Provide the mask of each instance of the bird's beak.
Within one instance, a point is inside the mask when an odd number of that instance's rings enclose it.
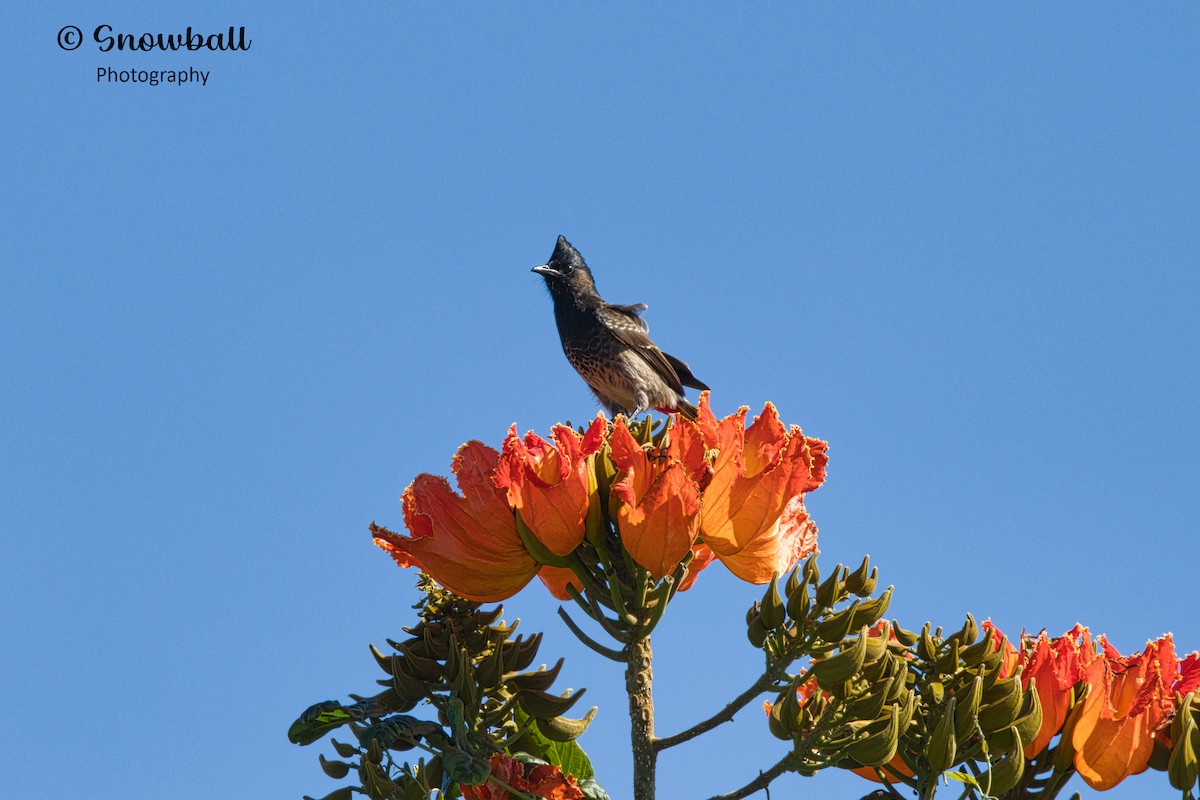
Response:
[[[548,265],[544,264],[533,267],[531,271],[539,274],[547,278],[560,277],[560,273]]]

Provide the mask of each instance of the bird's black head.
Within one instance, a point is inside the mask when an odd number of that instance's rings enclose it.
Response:
[[[594,296],[598,298],[592,275],[582,256],[561,234],[550,259],[546,264],[537,266],[531,270],[542,276],[552,296],[557,297],[570,295],[577,299]]]

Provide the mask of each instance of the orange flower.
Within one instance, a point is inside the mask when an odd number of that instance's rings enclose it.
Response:
[[[700,492],[684,465],[663,453],[647,453],[632,436],[623,417],[617,417],[610,439],[610,459],[625,475],[612,486],[611,494],[621,501],[617,508],[617,522],[622,543],[631,556],[657,580],[671,574],[693,545],[699,532]]]
[[[1072,689],[1081,678],[1083,668],[1097,657],[1088,630],[1079,624],[1061,637],[1050,640],[1043,631],[1036,638],[1025,637],[1022,660],[1023,668],[1021,678],[1023,688],[1027,688],[1033,678],[1042,709],[1042,724],[1033,741],[1024,748],[1026,758],[1031,759],[1046,749],[1052,739],[1062,731],[1071,707]]]
[[[494,602],[511,596],[525,586],[537,571],[538,565],[523,546],[516,529],[512,511],[493,479],[499,456],[497,451],[477,441],[462,445],[452,462],[452,468],[463,494],[456,494],[444,477],[420,474],[405,491],[402,500],[405,523],[412,536],[406,537],[371,523],[375,543],[388,552],[401,567],[419,567],[447,588],[463,597],[480,602]]]
[[[546,800],[584,800],[584,795],[574,777],[563,774],[559,767],[551,764],[536,765],[531,769],[526,779],[524,788],[530,790],[533,794]]]
[[[495,477],[496,485],[505,490],[509,502],[521,515],[522,520],[542,544],[557,556],[567,556],[583,541],[591,493],[589,474],[589,457],[603,445],[608,423],[599,415],[584,435],[561,423],[552,428],[553,445],[530,431],[523,441],[517,436],[515,423],[510,429]]]
[[[688,566],[686,574],[680,585],[679,591],[686,591],[693,586],[700,573],[716,559],[715,553],[705,543],[697,541],[691,549],[693,557]]]
[[[524,764],[509,756],[501,754],[496,754],[491,757],[491,776],[516,789],[521,789],[524,782]],[[492,780],[489,780],[479,786],[460,785],[463,797],[467,800],[508,800],[511,796],[509,791]]]
[[[749,428],[744,428],[746,407],[718,422],[710,409],[707,393],[702,393],[696,422],[680,420],[672,430],[671,455],[687,467],[693,479],[703,488],[700,537],[735,576],[754,583],[767,583],[774,574],[783,572],[816,549],[816,526],[810,521],[803,503],[803,494],[819,487],[824,482],[827,443],[803,436],[799,427],[784,428],[770,402]]]
[[[537,573],[539,578],[554,598],[561,600],[569,600],[570,596],[566,589],[569,585],[574,586],[576,590],[582,593],[583,588],[578,578],[571,569],[547,565],[540,568]]]
[[[893,775],[899,775],[911,778],[916,776],[912,769],[908,767],[901,756],[898,754],[887,764],[881,768],[890,778]],[[876,773],[876,768],[872,767],[859,767],[850,769],[851,772],[862,777],[877,783],[881,782]]]
[[[1120,783],[1125,777],[1145,771],[1153,751],[1155,734],[1174,710],[1173,686],[1179,676],[1178,663],[1170,634],[1148,643],[1142,654],[1124,658],[1104,640],[1104,654],[1096,657],[1082,672],[1091,688],[1077,713],[1072,734],[1075,768],[1087,784],[1096,790],[1106,790]]]
[[[1200,688],[1200,654],[1193,650],[1179,665],[1179,677],[1172,688],[1172,695],[1177,694],[1183,696]]]
[[[491,757],[492,775],[512,788],[521,792],[531,792],[538,797],[547,800],[584,800],[584,796],[574,778],[563,774],[559,767],[549,764],[534,765],[525,775],[525,765],[510,756],[503,754],[496,754]],[[480,786],[460,786],[465,800],[508,800],[513,794],[490,779]]]
[[[981,624],[985,633],[989,631],[993,632],[992,643],[992,652],[1005,651],[1000,665],[999,678],[1003,679],[1013,674],[1020,662],[1020,656],[1016,648],[1007,637],[988,619]]]

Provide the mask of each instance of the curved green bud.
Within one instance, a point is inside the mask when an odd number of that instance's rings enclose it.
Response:
[[[881,730],[874,732],[865,738],[850,745],[845,751],[846,755],[863,766],[872,767],[881,766],[891,761],[895,756],[898,745],[899,729],[899,709],[893,705]]]
[[[536,720],[536,724],[539,730],[546,738],[556,742],[565,742],[575,740],[587,730],[598,711],[598,707],[593,707],[580,719],[571,719],[559,716]]]
[[[866,662],[873,663],[881,659],[889,651],[890,633],[890,628],[886,625],[877,635],[872,635],[868,636],[868,641],[867,652],[865,658]]]
[[[957,672],[960,658],[960,642],[956,639],[948,640],[948,648],[943,652],[934,660],[934,664],[939,673],[950,675]]]
[[[822,640],[829,643],[839,643],[848,635],[850,631],[856,629],[854,623],[857,609],[861,601],[855,600],[847,607],[830,615],[816,626],[816,634]]]
[[[756,648],[760,649],[764,646],[768,633],[766,628],[762,621],[761,614],[757,612],[758,604],[756,603],[753,609],[754,613],[752,617],[748,615],[747,626],[747,636],[751,644]]]
[[[847,716],[852,719],[863,720],[873,720],[883,715],[895,678],[888,678],[885,682],[870,686],[865,694],[851,703],[846,709]]]
[[[778,577],[776,573],[771,579],[761,602],[761,621],[765,628],[771,631],[779,630],[785,622],[785,610],[783,601],[778,592]]]
[[[326,760],[323,755],[319,755],[319,760],[322,770],[330,777],[334,779],[342,779],[348,774],[352,765],[348,763],[340,761]]]
[[[787,741],[793,739],[794,733],[790,728],[792,727],[791,723],[785,723],[782,714],[782,697],[776,703],[772,705],[770,713],[768,715],[768,726],[770,733],[778,739]]]
[[[872,625],[884,616],[889,606],[894,587],[889,586],[880,597],[861,602],[854,616],[854,623],[852,627],[858,627],[862,625]]]
[[[1200,768],[1198,764],[1198,753],[1200,753],[1200,733],[1191,709],[1195,691],[1187,695],[1177,706],[1178,711],[1171,732],[1173,746],[1168,760],[1167,769],[1169,780],[1173,788],[1189,793],[1196,782]]]
[[[843,598],[845,594],[841,576],[846,568],[839,564],[834,569],[829,577],[816,588],[815,599],[820,607],[826,609],[830,608]]]
[[[442,668],[438,661],[419,652],[416,643],[406,642],[401,644],[399,650],[404,659],[397,661],[393,661],[393,669],[397,672],[402,671],[416,679],[424,681],[431,681],[440,679],[442,675]]]
[[[1010,745],[1001,759],[992,761],[991,767],[978,776],[977,781],[987,795],[994,797],[1001,797],[1016,785],[1022,779],[1025,761],[1019,736],[1014,728],[1010,728],[1009,733]]]
[[[900,644],[907,648],[911,647],[916,644],[919,638],[918,634],[912,631],[902,628],[894,618],[891,622],[892,630]]]
[[[988,628],[985,633],[983,638],[976,643],[963,647],[960,652],[960,656],[964,664],[970,667],[975,667],[980,665],[992,650],[996,633],[995,629]]]
[[[960,740],[966,741],[975,730],[982,697],[982,677],[976,676],[972,682],[970,687],[960,698],[954,717],[954,726],[956,737]]]
[[[937,656],[937,644],[930,632],[930,623],[926,622],[919,635],[916,643],[917,647],[917,654],[920,659],[928,663],[933,663]]]
[[[956,706],[956,698],[951,697],[944,709],[940,719],[932,732],[926,745],[924,756],[929,766],[929,771],[931,776],[939,775],[949,769],[955,761],[957,746],[954,723]]]
[[[560,672],[566,658],[560,658],[553,667],[547,669],[543,666],[534,672],[510,674],[504,676],[503,681],[515,690],[522,690],[545,691],[549,689]]]
[[[1021,708],[1022,696],[1018,682],[1016,691],[1003,696],[992,702],[981,707],[978,716],[979,725],[983,730],[985,735],[1006,730],[1015,724]]]
[[[805,581],[814,586],[818,585],[820,581],[820,574],[817,562],[817,556],[814,554],[807,559],[803,564],[802,575]]]
[[[1023,747],[1029,745],[1036,737],[1042,723],[1043,713],[1039,695],[1036,691],[1036,678],[1031,678],[1029,685],[1025,691],[1020,713],[1013,727],[1017,732]]]
[[[845,586],[846,590],[861,597],[865,597],[869,595],[871,591],[862,591],[868,579],[870,566],[870,556],[865,554],[863,560],[858,569],[848,573],[845,578]]]
[[[799,591],[805,582],[801,579],[801,568],[798,564],[789,575],[783,594],[790,599],[792,595]]]
[[[530,716],[540,721],[544,719],[560,716],[568,711],[586,691],[585,688],[573,693],[569,690],[560,696],[541,691],[531,690],[521,690],[517,696],[519,705]]]
[[[866,652],[867,632],[865,626],[850,647],[844,646],[838,653],[826,659],[815,662],[809,668],[821,688],[831,692],[862,669]]]
[[[963,627],[958,631],[946,639],[957,641],[964,647],[975,642],[979,632],[979,627],[973,615],[968,612]]]
[[[798,628],[802,627],[806,621],[810,605],[809,584],[800,580],[795,588],[791,587],[793,582],[789,579],[786,592],[786,608],[788,616],[796,623]],[[793,571],[793,578],[797,573]]]
[[[505,662],[505,673],[519,672],[528,668],[535,659],[544,635],[543,632],[538,632],[525,639],[520,636],[516,639],[506,643]]]
[[[772,712],[778,711],[778,720],[784,729],[793,734],[801,732],[803,711],[799,701],[798,690],[795,681],[781,693],[776,702],[772,707]]]

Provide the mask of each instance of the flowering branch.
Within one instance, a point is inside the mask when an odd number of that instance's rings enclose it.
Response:
[[[625,665],[635,798],[654,800],[658,754],[717,728],[765,692],[769,732],[789,746],[785,755],[747,784],[711,800],[737,800],[754,794],[788,771],[808,777],[823,769],[847,769],[882,786],[871,797],[900,797],[899,786],[929,800],[948,777],[961,783],[962,800],[1052,800],[1075,775],[1100,792],[1149,767],[1165,771],[1172,786],[1191,798],[1200,763],[1200,654],[1177,657],[1169,634],[1149,643],[1141,653],[1123,654],[1079,625],[1059,637],[1025,635],[1013,640],[969,614],[960,629],[948,633],[927,623],[917,632],[886,618],[893,587],[876,594],[878,572],[866,557],[856,570],[838,565],[823,578],[816,562],[816,531],[803,500],[825,481],[826,444],[782,423],[769,403],[748,427],[745,409],[718,420],[704,394],[695,418],[664,425],[598,417],[584,429],[556,424],[549,440],[511,428],[500,451],[476,441],[464,445],[452,461],[458,491],[444,478],[421,474],[402,495],[406,536],[372,524],[373,539],[402,566],[422,568],[444,588],[424,579],[420,622],[387,654],[371,650],[386,675],[378,695],[315,704],[294,723],[288,737],[307,745],[342,727],[358,742],[331,742],[341,761],[321,759],[322,770],[338,780],[353,775],[358,783],[335,790],[325,800],[347,800],[357,792],[376,800],[398,800],[457,792],[466,800],[544,797],[559,800],[607,800],[579,743],[597,709],[579,718],[565,716],[583,693],[549,692],[563,664],[528,672],[542,636],[523,637],[479,605],[509,598],[536,577],[560,600],[573,600],[619,648],[592,639],[560,606],[558,614],[591,651]],[[765,655],[766,667],[747,689],[710,717],[670,737],[654,738],[651,635],[677,592],[688,590],[713,561],[766,590],[746,616],[746,638]],[[412,750],[429,754],[415,764],[394,760],[391,753]],[[429,720],[409,714],[419,704],[433,712]]]

